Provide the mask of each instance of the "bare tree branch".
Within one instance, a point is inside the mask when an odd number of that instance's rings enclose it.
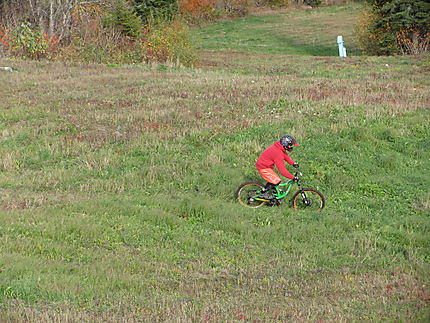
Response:
[[[72,15],[73,10],[81,6],[94,5],[102,6],[107,8],[112,7],[112,0],[0,0],[0,24],[5,25],[9,24],[14,25],[22,21],[29,20],[36,25],[43,31],[48,33],[50,37],[57,35],[61,39],[68,36],[72,29],[73,19]]]

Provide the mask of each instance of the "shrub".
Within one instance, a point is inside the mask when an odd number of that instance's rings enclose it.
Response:
[[[116,25],[99,28],[95,28],[93,32],[87,33],[78,32],[72,35],[69,44],[61,49],[60,59],[65,60],[74,60],[88,63],[92,62],[99,63],[124,64],[129,64],[147,62],[170,62],[179,63],[183,65],[190,66],[195,62],[197,56],[191,40],[190,33],[186,24],[178,18],[172,21],[163,21],[153,22],[145,27],[139,38],[127,36]]]
[[[82,4],[73,11],[73,15],[74,27],[68,40],[63,42],[58,57],[59,60],[86,62],[87,63],[106,63],[125,64],[138,63],[142,62],[144,56],[139,45],[137,46],[141,41],[143,27],[138,16],[134,12],[131,6],[124,0],[116,0],[109,9],[101,5],[89,4]]]
[[[370,10],[367,8],[362,11],[358,17],[356,26],[355,27],[355,34],[359,43],[359,47],[362,53],[369,55],[377,55],[380,51],[379,45],[380,41],[380,35],[372,32],[370,28],[371,26],[378,17]]]
[[[421,54],[426,53],[430,51],[430,33],[428,32],[424,34],[415,28],[412,27],[410,28],[401,29],[397,35],[397,42],[403,54]]]
[[[30,23],[21,23],[18,27],[13,30],[12,35],[13,46],[12,49],[16,55],[34,59],[38,59],[46,56],[49,47],[47,42],[40,30],[32,30]]]
[[[219,11],[215,9],[215,0],[181,0],[179,3],[179,12],[188,22],[193,23],[199,23],[205,20],[205,22],[215,20],[219,15]]]
[[[57,36],[51,38],[37,30],[33,30],[30,24],[24,22],[14,29],[0,28],[0,53],[34,59],[43,58],[90,63],[103,63],[128,64],[146,62],[173,62],[188,66],[193,65],[197,57],[190,34],[189,30],[185,22],[178,18],[170,21],[163,19],[152,19],[150,24],[146,25],[144,29],[140,19],[125,0],[116,0],[110,10],[100,5],[84,4],[76,7],[72,12],[74,24],[69,37],[62,40],[60,49]]]
[[[178,18],[170,22],[164,22],[150,26],[143,45],[146,52],[145,59],[148,62],[154,61],[161,62],[165,62],[169,61],[175,63],[181,64],[185,66],[192,66],[195,62],[197,58],[197,54],[192,42],[188,26],[181,20]]]
[[[214,0],[181,0],[179,4],[180,11],[184,13],[194,14],[198,14],[201,11],[214,9],[214,4],[215,4]]]
[[[33,29],[30,23],[22,22],[16,27],[11,29],[3,28],[0,29],[0,47],[4,53],[14,56],[33,59],[50,58],[55,54],[58,46],[58,37],[56,36],[50,37],[37,29]]]
[[[77,37],[82,38],[84,41],[96,39],[103,33],[102,22],[101,24],[102,17],[108,14],[107,8],[102,6],[91,3],[81,4],[73,8],[71,13],[73,22],[73,26],[70,34],[70,38]]]
[[[4,54],[10,51],[11,43],[10,39],[11,35],[10,29],[9,29],[5,27],[0,27],[0,54]]]

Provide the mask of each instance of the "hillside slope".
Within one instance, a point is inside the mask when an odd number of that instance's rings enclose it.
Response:
[[[343,6],[335,6],[323,7],[312,10],[296,10],[286,9],[270,14],[254,14],[243,18],[213,23],[197,31],[197,38],[199,46],[202,50],[229,51],[242,51],[250,53],[313,56],[338,56],[337,36],[342,35],[349,55],[356,56],[360,54],[357,41],[354,36],[354,31],[357,21],[357,17],[363,7],[361,4],[350,4]]]
[[[96,322],[187,321],[374,321],[427,321],[429,314],[429,287],[430,123],[429,57],[355,57],[346,59],[262,53],[211,51],[198,70],[161,65],[112,67],[0,59],[0,66],[14,66],[16,72],[0,74],[0,321],[21,322]],[[242,181],[259,178],[253,165],[261,151],[285,133],[293,133],[302,144],[291,154],[302,166],[305,185],[322,190],[328,201],[324,213],[294,212],[287,203],[275,208],[245,209],[233,200],[233,192]]]

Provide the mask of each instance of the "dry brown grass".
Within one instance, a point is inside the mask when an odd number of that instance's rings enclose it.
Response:
[[[22,106],[32,106],[35,110],[25,112],[27,119],[10,125],[10,129],[32,126],[33,131],[47,131],[52,135],[63,132],[71,132],[64,139],[61,149],[67,150],[69,146],[79,146],[80,142],[87,142],[98,147],[109,141],[124,141],[143,133],[158,133],[162,136],[182,136],[196,129],[212,129],[235,130],[278,118],[297,118],[296,111],[267,112],[267,106],[278,98],[293,102],[317,102],[325,105],[350,106],[376,106],[379,110],[394,114],[428,107],[430,103],[428,87],[423,81],[430,68],[423,61],[413,60],[408,68],[385,66],[384,59],[365,58],[342,60],[330,59],[318,60],[276,56],[272,58],[248,54],[208,53],[200,68],[208,67],[242,69],[258,68],[259,75],[232,75],[214,72],[210,73],[184,70],[178,73],[153,71],[144,68],[108,69],[100,67],[82,68],[57,63],[49,66],[40,66],[31,74],[32,64],[20,63],[20,72],[3,77],[5,86],[2,105],[13,109]],[[2,168],[9,169],[14,167],[13,158],[10,154],[2,157]],[[46,118],[31,118],[36,113],[49,118],[46,124]],[[50,116],[60,118],[61,122],[53,122]],[[16,88],[12,84],[24,84]],[[270,69],[277,66],[274,74]],[[402,76],[402,83],[396,81]],[[267,59],[266,63],[262,64],[263,59]],[[51,68],[57,70],[53,74]]]

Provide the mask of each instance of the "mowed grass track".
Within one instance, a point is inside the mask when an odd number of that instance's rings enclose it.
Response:
[[[429,104],[429,57],[353,57],[344,60],[324,57],[213,52],[200,69],[190,70],[163,66],[110,68],[104,66],[0,60],[0,66],[14,66],[17,72],[0,74],[0,321],[124,322],[147,321],[359,321],[427,321],[429,314],[429,205],[430,201]],[[302,144],[291,156],[301,164],[306,185],[323,191],[328,201],[323,213],[294,212],[286,203],[277,208],[245,209],[233,200],[233,191],[244,180],[259,179],[253,165],[260,152],[285,132],[295,134]]]
[[[338,56],[337,37],[342,34],[348,54],[353,55],[359,54],[358,44],[354,36],[354,31],[358,14],[364,7],[360,4],[350,4],[343,6],[324,7],[317,10],[280,10],[267,14],[257,12],[246,17],[212,24],[198,30],[197,34],[200,40],[199,45],[201,49],[218,51],[222,50],[247,52],[265,54],[279,54],[321,56]]]

